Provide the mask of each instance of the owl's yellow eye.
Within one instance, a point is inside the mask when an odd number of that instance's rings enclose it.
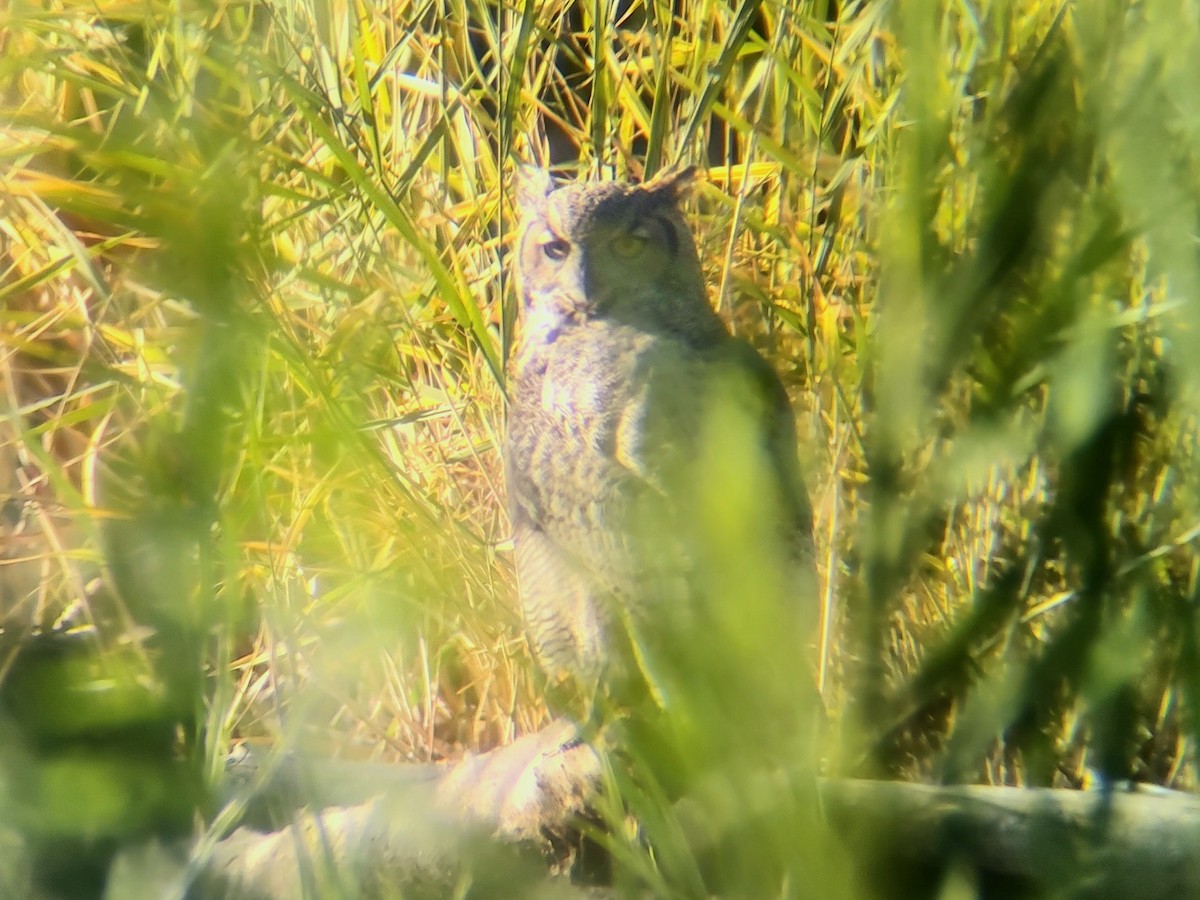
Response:
[[[543,242],[542,247],[543,253],[550,259],[556,261],[560,261],[566,258],[570,251],[570,244],[565,240],[554,238]]]
[[[611,246],[614,253],[622,258],[633,258],[641,254],[647,245],[647,238],[635,232],[631,232],[619,236],[612,241]]]

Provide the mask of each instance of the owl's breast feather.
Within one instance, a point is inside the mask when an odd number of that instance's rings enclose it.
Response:
[[[541,405],[550,414],[595,421],[615,413],[635,388],[631,376],[637,367],[636,362],[650,338],[631,329],[600,322],[589,322],[582,326],[565,329],[553,346],[546,348],[547,358],[541,392]]]

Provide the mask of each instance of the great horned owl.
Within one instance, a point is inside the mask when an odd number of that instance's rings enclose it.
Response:
[[[776,373],[747,343],[733,337],[709,304],[695,243],[677,205],[695,170],[677,171],[640,185],[606,182],[557,185],[544,171],[525,171],[518,185],[522,220],[516,255],[523,317],[510,390],[506,466],[519,588],[527,632],[539,661],[551,676],[595,682],[629,666],[647,632],[681,639],[719,627],[721,604],[740,592],[774,592],[780,608],[767,607],[766,631],[785,632],[798,648],[802,605],[811,607],[811,515],[796,455],[794,423],[788,400]]]

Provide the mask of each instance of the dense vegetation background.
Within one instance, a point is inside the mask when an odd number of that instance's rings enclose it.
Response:
[[[511,177],[517,163],[553,164],[562,174],[638,178],[675,163],[705,169],[690,207],[714,304],[775,363],[795,402],[816,516],[823,593],[812,662],[831,720],[815,753],[824,772],[1065,786],[1124,778],[1192,788],[1200,687],[1197,600],[1200,478],[1194,456],[1200,363],[1200,95],[1200,21],[1189,2],[771,2],[499,4],[478,0],[10,3],[0,10],[0,358],[4,735],[11,748],[3,817],[51,846],[77,838],[81,813],[92,839],[187,828],[233,741],[382,760],[443,758],[506,742],[548,720],[516,613],[498,447],[516,300],[505,269],[515,224]],[[629,848],[629,878],[666,891],[698,890],[684,856],[661,849],[654,859]],[[749,706],[779,690],[749,655],[741,673]]]

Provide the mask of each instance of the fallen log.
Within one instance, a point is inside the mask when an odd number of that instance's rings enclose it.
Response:
[[[453,765],[385,765],[289,758],[276,762],[277,769],[255,787],[255,763],[239,758],[236,790],[254,789],[256,802],[276,813],[301,798],[306,806],[283,828],[265,833],[243,826],[199,855],[203,895],[270,900],[323,894],[321,890],[331,879],[345,896],[368,896],[393,890],[404,896],[445,896],[467,879],[477,888],[490,877],[499,879],[500,895],[532,895],[546,883],[546,858],[557,858],[571,842],[577,818],[584,815],[599,786],[600,757],[588,746],[576,741],[573,726],[562,721],[488,753],[471,755]],[[555,897],[572,893],[562,883],[555,888]]]
[[[261,833],[242,829],[215,844],[205,869],[235,896],[266,898],[297,896],[311,859],[321,859],[333,872],[354,873],[356,887],[377,884],[422,885],[434,894],[468,870],[478,873],[482,859],[511,879],[518,870],[528,892],[538,882],[532,856],[496,855],[504,845],[534,848],[551,857],[598,792],[603,764],[595,750],[577,741],[570,725],[558,723],[509,745],[450,765],[415,767],[320,763],[309,767],[310,809],[276,832]],[[1075,897],[1121,897],[1130,900],[1173,900],[1200,894],[1200,797],[1158,789],[1083,791],[976,786],[954,787],[838,779],[820,783],[822,814],[864,876],[869,896],[898,897],[937,896],[947,876],[967,879],[980,895],[1037,896],[1070,886]],[[364,792],[374,792],[375,798],[362,803]]]
[[[931,871],[940,879],[948,869],[957,869],[981,885],[1003,884],[1007,894],[1039,897],[1071,885],[1073,897],[1121,898],[1125,900],[1170,900],[1200,896],[1200,796],[1150,787],[1090,791],[986,786],[945,786],[834,779],[823,784],[822,793],[829,825],[845,836],[856,859],[878,871],[878,877],[896,882],[895,871],[902,870],[918,881]],[[899,883],[893,896],[911,896]]]

